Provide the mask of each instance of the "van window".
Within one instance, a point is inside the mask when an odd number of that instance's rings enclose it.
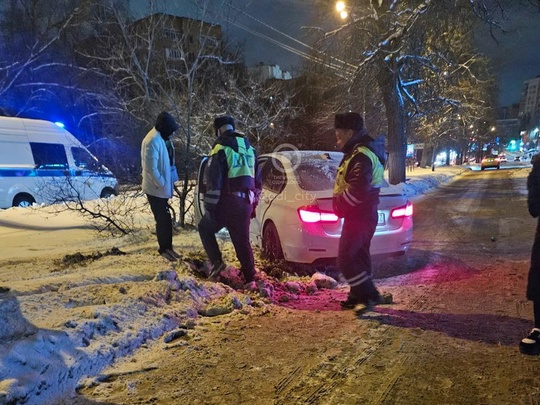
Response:
[[[65,150],[64,145],[60,144],[40,143],[30,142],[30,144],[36,168],[43,169],[67,169],[68,165],[67,156]]]
[[[75,166],[84,169],[93,171],[97,171],[99,168],[99,164],[97,160],[86,150],[82,148],[78,147],[72,147],[71,149],[74,160]]]

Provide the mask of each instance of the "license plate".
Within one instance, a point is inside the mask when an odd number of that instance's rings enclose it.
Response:
[[[384,213],[378,213],[378,221],[377,225],[385,225],[385,217]]]

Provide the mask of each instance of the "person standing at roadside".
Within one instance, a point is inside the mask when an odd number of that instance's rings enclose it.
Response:
[[[199,232],[202,243],[211,263],[211,267],[208,277],[213,280],[226,268],[215,234],[225,226],[228,230],[246,283],[254,282],[255,274],[254,259],[249,237],[249,227],[261,189],[261,184],[256,153],[245,135],[235,131],[235,123],[233,118],[229,116],[220,116],[213,121],[217,139],[209,156],[206,185],[208,189],[204,196],[205,213],[198,225]]]
[[[175,168],[174,161],[174,149],[170,139],[179,126],[168,112],[163,111],[158,115],[155,125],[148,133],[143,140],[141,150],[142,174],[142,190],[147,196],[156,224],[156,234],[159,247],[158,252],[161,256],[170,261],[176,261],[182,257],[175,252],[172,245],[173,231],[171,215],[169,210],[168,201],[173,195],[173,189]]]
[[[337,147],[343,151],[344,156],[338,169],[333,196],[333,207],[336,215],[344,219],[338,251],[338,265],[350,288],[347,300],[341,302],[342,309],[352,309],[359,305],[370,306],[381,302],[381,297],[372,280],[372,267],[370,251],[370,246],[378,221],[378,214],[379,192],[383,182],[385,155],[384,151],[377,151],[374,142],[364,127],[363,119],[360,114],[352,112],[335,115],[335,131]]]
[[[534,327],[528,336],[522,339],[519,346],[521,353],[529,355],[540,355],[540,218],[538,220],[532,248],[526,295],[527,299],[533,302]],[[532,165],[532,169],[527,178],[528,200],[528,209],[531,216],[535,218],[540,217],[540,155],[538,154],[532,157],[531,161]]]

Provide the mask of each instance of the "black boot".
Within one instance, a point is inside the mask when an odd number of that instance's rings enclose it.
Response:
[[[533,355],[535,356],[540,355],[540,329],[534,328],[531,332],[527,337],[522,339],[519,345],[520,353],[528,355]]]

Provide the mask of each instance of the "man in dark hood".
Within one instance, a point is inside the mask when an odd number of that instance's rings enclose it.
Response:
[[[383,179],[385,158],[384,151],[377,151],[373,140],[364,128],[363,119],[358,113],[350,112],[335,115],[335,123],[336,145],[343,151],[344,157],[339,167],[334,188],[333,205],[335,213],[340,217],[344,218],[342,231],[338,251],[338,264],[342,273],[350,286],[350,290],[347,300],[340,303],[344,309],[352,309],[359,305],[369,306],[380,302],[381,298],[371,278],[372,268],[370,252],[370,246],[378,221],[378,214],[379,192],[384,180]]]
[[[142,143],[141,151],[142,171],[142,191],[146,194],[156,222],[156,234],[159,246],[158,253],[169,261],[177,261],[181,256],[174,251],[172,244],[173,233],[171,216],[169,210],[168,199],[172,198],[176,171],[174,164],[174,150],[170,138],[179,126],[168,112],[163,111],[158,115],[155,125],[148,133]]]
[[[169,140],[170,136],[177,130],[179,129],[179,125],[175,121],[173,117],[167,112],[163,110],[158,116],[156,120],[155,127],[156,129],[164,140]]]
[[[203,245],[211,263],[209,278],[217,278],[226,267],[222,259],[222,255],[216,240],[215,234],[225,226],[228,230],[238,258],[246,283],[250,283],[254,280],[255,274],[254,260],[249,238],[249,230],[250,220],[256,206],[261,189],[261,184],[256,153],[245,135],[235,131],[235,123],[233,118],[229,116],[221,116],[214,119],[214,128],[218,137],[210,154],[206,176],[207,191],[204,197],[205,214],[198,225],[199,232]]]

